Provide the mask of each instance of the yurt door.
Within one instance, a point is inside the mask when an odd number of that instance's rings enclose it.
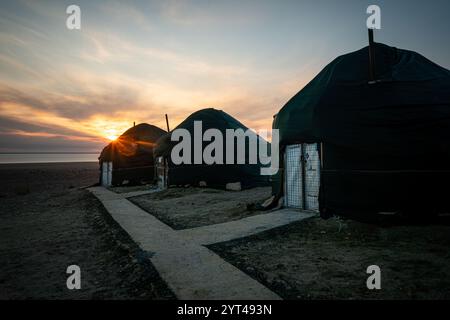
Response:
[[[108,176],[107,180],[108,186],[111,186],[112,184],[112,178],[113,164],[112,162],[108,162]]]
[[[158,187],[164,190],[167,186],[167,171],[168,165],[166,159],[163,157],[158,157],[156,160],[156,172]]]
[[[101,165],[102,171],[102,185],[106,187],[111,186],[112,180],[112,162],[102,162],[102,167]]]
[[[305,176],[304,185],[305,190],[304,194],[305,198],[304,205],[304,209],[316,211],[320,210],[319,209],[319,201],[318,201],[320,182],[320,166],[319,149],[318,144],[303,144],[304,174]]]
[[[303,208],[303,201],[302,196],[303,192],[302,175],[302,166],[301,159],[302,151],[302,147],[299,143],[298,145],[291,145],[286,147],[285,158],[285,205],[288,207]]]
[[[102,186],[108,186],[108,162],[102,162],[101,168],[102,172]]]

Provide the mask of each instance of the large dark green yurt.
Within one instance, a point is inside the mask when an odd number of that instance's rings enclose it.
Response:
[[[278,197],[285,196],[285,205],[321,211],[322,216],[338,215],[365,218],[398,213],[408,215],[412,214],[422,216],[448,211],[450,191],[448,184],[450,176],[450,71],[432,62],[416,52],[399,49],[378,43],[373,43],[369,47],[338,57],[328,65],[281,109],[274,119],[273,128],[280,131],[280,152],[284,167],[273,179],[273,194]],[[369,59],[369,50],[374,60]]]
[[[137,184],[153,182],[155,172],[153,150],[157,140],[167,132],[155,126],[145,123],[141,123],[130,128],[115,140],[109,143],[102,151],[99,157],[100,169],[100,183],[105,186],[116,186],[126,184]]]
[[[227,154],[225,138],[227,129],[241,129],[245,132],[248,128],[233,117],[223,111],[212,108],[207,108],[195,112],[188,117],[172,131],[161,138],[157,143],[155,150],[155,155],[161,163],[164,163],[166,180],[165,186],[206,186],[216,188],[224,188],[229,184],[234,184],[238,183],[242,189],[260,186],[269,185],[269,176],[261,174],[260,170],[262,166],[258,159],[257,163],[251,164],[249,160],[249,141],[247,136],[245,139],[245,163],[238,164],[236,160],[238,142],[235,143],[233,155],[233,164],[227,164],[225,158]],[[201,149],[194,150],[195,122],[201,122],[202,131],[200,133],[201,137],[208,129],[218,129],[224,138],[223,145],[223,163],[205,164],[203,160],[201,164],[195,164],[194,158],[196,153],[203,152],[206,146],[212,142],[201,141]],[[175,164],[172,160],[171,153],[175,145],[180,142],[171,140],[172,134],[176,129],[184,129],[189,132],[192,140],[190,156],[190,163]],[[263,139],[255,134],[254,134],[257,139]],[[198,135],[196,139],[202,139]]]

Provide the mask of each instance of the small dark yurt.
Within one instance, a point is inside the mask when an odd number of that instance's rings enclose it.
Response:
[[[106,186],[133,185],[153,182],[155,177],[155,172],[153,150],[157,140],[167,132],[155,126],[146,123],[142,123],[130,128],[115,140],[109,143],[102,151],[99,158],[100,170],[100,184]]]
[[[238,185],[237,189],[242,189],[255,187],[269,185],[269,176],[262,176],[260,170],[262,166],[259,161],[255,164],[250,164],[249,157],[249,142],[247,137],[245,141],[245,164],[238,164],[236,160],[236,142],[234,153],[234,164],[220,164],[216,163],[210,164],[194,164],[194,154],[200,150],[194,150],[194,143],[192,143],[191,158],[190,164],[174,164],[171,158],[171,154],[173,147],[179,142],[171,141],[173,130],[160,139],[157,143],[155,151],[159,168],[158,170],[163,187],[174,186],[205,186],[215,188],[227,188],[231,184]],[[174,129],[186,129],[194,140],[194,123],[201,120],[202,128],[201,136],[207,129],[216,129],[220,131],[225,138],[227,129],[241,129],[245,132],[248,128],[231,116],[223,111],[212,108],[208,108],[194,112]],[[202,141],[201,146],[202,152],[210,142]],[[226,145],[224,140],[223,156],[226,157]],[[255,134],[256,139],[263,139]]]
[[[279,199],[282,195],[286,206],[319,211],[323,217],[337,215],[358,218],[369,218],[399,214],[403,216],[413,215],[420,218],[440,212],[447,212],[450,208],[448,181],[450,177],[450,72],[415,52],[372,42],[369,47],[338,57],[328,65],[281,109],[274,119],[273,128],[280,131],[280,159],[284,159],[283,168],[273,179],[273,194]]]

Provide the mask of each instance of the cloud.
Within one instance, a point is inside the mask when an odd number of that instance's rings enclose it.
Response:
[[[230,0],[224,2],[218,1],[211,1],[203,0],[199,1],[181,0],[167,0],[162,2],[161,7],[161,15],[170,22],[184,26],[201,26],[217,24],[226,24],[230,25],[245,24],[256,22],[262,23],[267,15],[263,9],[264,5],[261,1],[250,2],[238,1],[230,6]]]
[[[105,136],[122,133],[135,122],[146,122],[165,128],[164,114],[168,113],[172,129],[197,109],[212,107],[224,110],[253,129],[270,128],[273,114],[300,88],[295,86],[303,81],[301,75],[290,70],[294,68],[289,60],[281,67],[272,61],[255,61],[246,54],[241,59],[227,51],[213,50],[198,51],[194,44],[189,44],[185,35],[195,29],[187,25],[221,29],[217,35],[221,35],[223,24],[251,23],[251,19],[261,20],[258,12],[248,17],[249,4],[243,4],[237,13],[234,6],[205,2],[205,6],[186,2],[166,2],[152,7],[163,11],[148,12],[143,3],[136,2],[129,6],[117,1],[93,5],[89,2],[81,3],[85,24],[80,32],[68,32],[61,21],[65,18],[64,5],[47,2],[41,5],[31,1],[25,1],[24,7],[28,9],[27,14],[18,14],[14,11],[0,13],[0,24],[8,27],[0,32],[0,116],[0,147],[6,149],[13,137],[28,149],[32,140],[44,147],[52,148],[65,142],[68,148],[97,148],[106,142]],[[34,18],[27,20],[30,9]],[[110,21],[119,22],[121,29]],[[95,22],[91,17],[99,17]],[[46,7],[52,7],[47,13]]]
[[[101,141],[97,142],[88,140],[76,140],[62,136],[54,136],[22,135],[4,133],[0,132],[0,152],[5,153],[36,152],[88,152],[99,153],[106,143]]]
[[[168,69],[181,74],[187,74],[191,76],[197,76],[202,75],[210,77],[223,78],[237,77],[248,73],[247,68],[237,63],[229,64],[218,63],[217,61],[209,61],[205,56],[201,59],[191,57],[185,53],[175,51],[166,49],[160,46],[145,46],[125,40],[117,35],[102,33],[104,32],[85,32],[84,37],[90,45],[85,45],[81,52],[81,58],[103,64],[118,62],[127,63],[132,66],[137,66],[141,68],[156,67]]]
[[[40,127],[30,133],[25,128],[17,129],[17,135],[32,137],[47,137],[69,140],[93,140],[111,135],[111,129],[116,134],[120,134],[132,125],[133,121],[150,123],[165,128],[164,114],[168,113],[172,128],[182,121],[191,113],[201,108],[214,107],[229,113],[253,129],[270,129],[273,116],[289,98],[299,90],[305,81],[299,77],[274,84],[270,90],[264,91],[257,87],[244,87],[233,81],[212,86],[212,90],[203,86],[185,87],[161,80],[147,81],[110,70],[107,74],[97,73],[75,66],[66,66],[64,80],[50,84],[42,85],[38,88],[28,87],[22,88],[0,83],[0,117]],[[85,136],[90,138],[71,138]]]
[[[57,134],[46,132],[42,132],[19,130],[7,130],[5,131],[0,131],[0,135],[11,135],[25,137],[31,137],[54,138],[59,138],[74,141],[82,141],[93,142],[95,141],[104,142],[104,140],[99,138],[88,137],[80,136],[73,136],[69,135]]]
[[[152,31],[153,27],[150,21],[149,12],[144,13],[141,8],[139,8],[131,3],[124,4],[123,2],[109,0],[109,1],[102,3],[100,8],[102,12],[115,21],[124,22],[128,24],[133,24],[145,31]]]
[[[7,68],[8,70],[9,68],[10,73],[17,73],[19,72],[21,76],[36,78],[40,78],[41,74],[35,70],[31,68],[25,64],[16,59],[7,56],[0,53],[0,65],[5,73]]]

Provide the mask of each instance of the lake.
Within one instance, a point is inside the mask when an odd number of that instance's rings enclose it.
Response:
[[[97,153],[0,153],[0,164],[15,163],[44,163],[67,162],[97,162],[99,154]]]

